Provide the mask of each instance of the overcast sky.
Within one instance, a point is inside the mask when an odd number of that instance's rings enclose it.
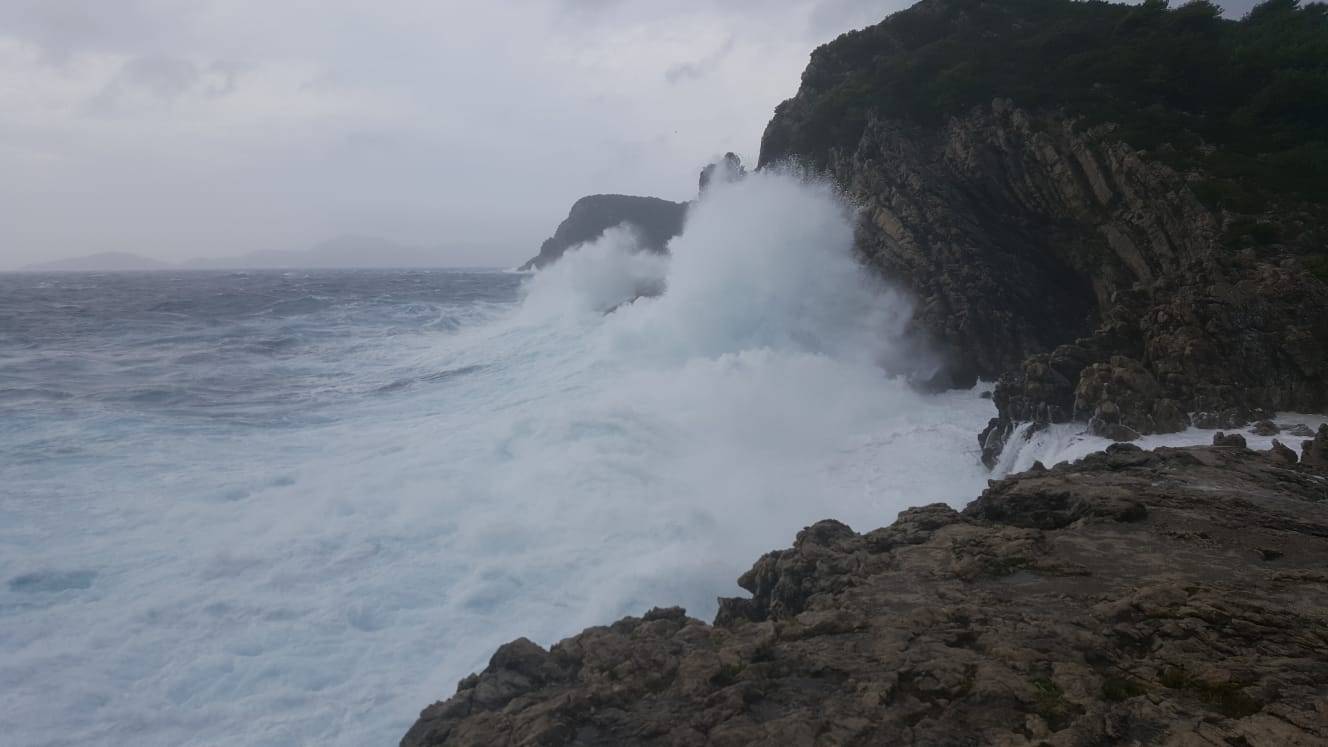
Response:
[[[816,45],[910,4],[903,0],[0,0],[0,269],[96,252],[128,251],[162,259],[234,255],[256,249],[298,249],[343,233],[369,234],[421,245],[455,245],[455,263],[507,265],[530,257],[579,195],[609,191],[688,200],[703,162],[728,149],[754,161],[762,130],[776,104],[794,93],[809,53]],[[1241,13],[1250,3],[1227,2],[1228,10]]]

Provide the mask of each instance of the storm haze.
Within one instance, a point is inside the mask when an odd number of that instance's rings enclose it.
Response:
[[[198,0],[168,3],[161,0],[1,0],[0,10],[0,205],[0,270],[95,253],[128,252],[167,262],[266,251],[302,250],[336,235],[357,234],[420,246],[481,247],[451,249],[448,261],[460,265],[509,265],[526,259],[580,195],[611,192],[689,199],[699,164],[729,149],[752,157],[774,105],[791,94],[812,47],[910,4],[902,0],[780,0],[776,2],[694,0],[665,4],[611,0],[367,3],[360,0]]]

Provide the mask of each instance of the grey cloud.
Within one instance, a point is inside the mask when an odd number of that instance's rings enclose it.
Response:
[[[202,77],[198,67],[188,60],[163,56],[134,57],[123,63],[120,69],[102,89],[88,102],[87,111],[94,114],[110,114],[121,110],[128,95],[143,92],[156,101],[168,103],[197,86]]]
[[[146,90],[163,99],[172,99],[192,88],[199,81],[200,75],[198,68],[188,60],[163,56],[136,57],[126,62],[112,84],[136,87]]]
[[[151,0],[8,0],[0,3],[0,35],[28,40],[41,48],[50,63],[63,64],[74,54],[85,51],[136,51],[151,46],[181,29],[188,11],[185,3],[165,4]]]
[[[136,57],[126,60],[118,71],[88,103],[87,112],[95,114],[108,114],[120,112],[126,104],[126,100],[134,94],[145,94],[151,101],[168,104],[193,91],[197,91],[210,98],[218,98],[232,94],[238,89],[240,76],[248,70],[248,66],[233,62],[217,61],[202,67],[186,59],[161,55]]]
[[[1263,1],[1261,0],[1218,0],[1217,4],[1224,9],[1226,17],[1235,18],[1240,18],[1247,14],[1256,5]]]
[[[322,70],[302,83],[299,89],[303,92],[333,92],[346,86],[348,81],[341,72],[333,70]]]
[[[689,80],[695,80],[706,76],[719,66],[732,51],[735,45],[734,36],[729,36],[722,45],[713,52],[696,61],[674,65],[665,72],[665,79],[671,84]]]
[[[563,11],[578,14],[598,13],[610,8],[621,6],[624,0],[560,0]]]
[[[816,36],[829,34],[834,35],[852,29],[874,24],[882,20],[889,15],[911,4],[894,0],[825,0],[816,5],[809,16],[810,33]]]
[[[470,241],[496,246],[493,264],[525,260],[581,195],[611,191],[686,200],[694,194],[697,169],[717,151],[754,152],[775,105],[794,94],[811,49],[848,29],[872,23],[909,4],[908,0],[518,0],[399,0],[376,4],[355,0],[0,0],[0,174],[0,268],[108,251],[127,251],[165,259],[233,255],[264,247],[302,248],[340,233],[373,234],[404,243],[433,246]]]
[[[209,96],[216,97],[224,96],[233,93],[238,89],[240,76],[250,68],[247,64],[225,61],[216,61],[211,64],[202,78],[204,93]]]

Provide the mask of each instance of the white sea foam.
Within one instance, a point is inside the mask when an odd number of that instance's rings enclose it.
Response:
[[[666,256],[641,250],[639,237],[629,223],[606,230],[599,240],[569,249],[561,259],[533,276],[527,286],[520,317],[536,325],[564,316],[601,315],[641,296],[653,296],[662,293],[665,287],[669,261]]]
[[[1095,452],[1103,450],[1114,442],[1087,433],[1082,423],[1055,424],[1037,431],[1029,424],[1020,425],[1012,434],[993,473],[994,478],[1027,470],[1039,461],[1048,467],[1065,462],[1073,462]],[[1163,446],[1173,447],[1211,445],[1216,430],[1190,428],[1182,432],[1144,436],[1133,443],[1141,448],[1152,449]],[[1268,450],[1275,439],[1299,452],[1301,438],[1284,434],[1260,437],[1242,428],[1227,430],[1244,436],[1250,450]],[[1321,415],[1286,412],[1278,415],[1275,422],[1290,427],[1305,425],[1314,431],[1327,420]]]
[[[904,339],[907,301],[865,279],[852,262],[850,222],[830,189],[775,175],[760,174],[708,190],[666,258],[636,252],[630,233],[614,231],[531,278],[521,305],[431,338],[429,349],[405,348],[394,338],[365,341],[356,354],[362,373],[340,387],[373,392],[384,371],[400,367],[449,374],[357,400],[332,416],[287,427],[208,426],[150,427],[110,419],[94,434],[73,423],[53,436],[41,463],[0,465],[5,500],[0,501],[0,721],[14,744],[265,745],[394,743],[423,706],[451,694],[459,677],[482,667],[495,646],[523,634],[547,645],[586,626],[676,603],[702,618],[713,615],[716,596],[740,593],[732,581],[764,551],[789,544],[796,530],[822,517],[840,518],[861,531],[887,524],[906,506],[942,501],[960,506],[981,491],[988,476],[978,464],[976,434],[993,410],[976,392],[918,395],[898,375],[927,365]],[[1075,452],[1072,445],[1031,444],[1010,460]],[[61,460],[62,442],[76,442],[87,458]]]

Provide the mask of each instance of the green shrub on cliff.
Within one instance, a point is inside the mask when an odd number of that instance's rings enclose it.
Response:
[[[1269,0],[1238,21],[1222,19],[1219,6],[1202,0],[1173,8],[1161,0],[1130,6],[1090,0],[927,0],[872,27],[844,35],[814,52],[798,97],[781,105],[762,142],[762,164],[795,154],[816,161],[834,147],[853,147],[871,115],[880,115],[930,125],[1001,96],[1021,106],[1062,108],[1090,122],[1115,122],[1131,146],[1162,152],[1179,166],[1202,164],[1211,179],[1195,188],[1202,198],[1244,211],[1261,210],[1267,193],[1288,195],[1317,202],[1328,201],[1328,4]]]

